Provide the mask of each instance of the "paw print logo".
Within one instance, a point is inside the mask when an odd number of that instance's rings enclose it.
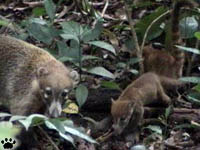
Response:
[[[1,143],[2,144],[4,149],[12,149],[13,147],[16,143],[16,141],[14,140],[11,139],[13,138],[7,139],[9,138],[5,138],[5,140],[2,140]]]

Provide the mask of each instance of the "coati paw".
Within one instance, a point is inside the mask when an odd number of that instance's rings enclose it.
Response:
[[[16,143],[16,141],[14,140],[11,139],[13,138],[7,139],[9,138],[5,138],[5,139],[1,141],[1,145],[2,144],[4,149],[12,149],[13,147]]]

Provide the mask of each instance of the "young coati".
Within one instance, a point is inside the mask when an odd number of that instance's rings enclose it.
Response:
[[[144,109],[143,107],[144,105],[148,105],[154,103],[167,105],[171,102],[170,97],[166,94],[164,90],[171,89],[175,88],[184,84],[178,80],[162,76],[159,76],[154,73],[149,72],[144,74],[130,84],[122,93],[116,101],[112,100],[111,111],[111,112],[113,119],[113,124],[114,134],[118,135],[122,133],[126,127],[128,129],[128,133],[137,129],[137,128],[140,124],[143,118]]]
[[[69,92],[77,82],[78,76],[77,72],[71,69],[66,67],[46,51],[33,45],[27,43],[21,40],[16,39],[8,36],[0,35],[0,99],[0,103],[7,106],[12,114],[17,115],[29,115],[34,113],[38,113],[45,114],[51,117],[58,117],[61,113],[62,109],[62,105],[65,101],[65,99]]]
[[[143,55],[144,59],[144,66],[145,72],[150,72],[148,71],[154,72],[160,75],[162,75],[173,78],[178,78],[182,76],[184,61],[184,52],[175,47],[175,45],[180,45],[183,43],[180,37],[179,28],[179,21],[180,11],[182,7],[186,7],[193,8],[196,4],[190,0],[179,0],[175,2],[171,17],[172,17],[170,30],[169,30],[171,38],[167,42],[165,51],[159,51],[154,49],[150,46],[148,46],[144,47]]]

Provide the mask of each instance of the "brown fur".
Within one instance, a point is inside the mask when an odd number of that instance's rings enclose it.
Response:
[[[188,7],[192,8],[196,5],[191,1],[193,0],[178,0],[177,2],[176,0],[172,13],[172,25],[169,32],[171,37],[167,43],[166,48],[167,46],[167,51],[159,51],[154,49],[150,46],[148,46],[144,47],[144,53],[143,51],[144,60],[144,64],[145,72],[151,71],[156,73],[160,75],[162,75],[173,78],[178,78],[182,76],[183,69],[185,56],[183,51],[182,51],[175,47],[175,45],[180,45],[183,43],[180,37],[179,28],[179,21],[180,11],[182,7]]]
[[[143,106],[146,105],[154,103],[161,103],[167,105],[171,102],[170,97],[165,93],[164,89],[171,89],[178,86],[182,86],[184,84],[179,81],[175,79],[172,79],[167,77],[159,76],[154,73],[149,72],[144,74],[134,81],[124,90],[120,96],[116,101],[112,101],[111,112],[113,119],[113,127],[115,131],[113,132],[116,134],[121,134],[128,125],[128,127],[129,131],[134,130],[136,129],[141,122],[143,118],[144,109]]]
[[[69,89],[73,88],[77,75],[72,69],[65,67],[62,63],[58,61],[51,55],[46,51],[42,49],[32,45],[20,40],[7,36],[0,35],[0,98],[0,102],[5,105],[6,103],[9,108],[12,114],[19,115],[28,115],[33,113],[37,113],[48,114],[48,110],[53,100],[64,101],[60,95],[64,89]],[[45,90],[46,87],[50,87],[54,95],[54,98],[44,98]]]

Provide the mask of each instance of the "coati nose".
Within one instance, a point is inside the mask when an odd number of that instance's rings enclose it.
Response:
[[[49,108],[49,112],[48,110],[49,114],[49,117],[51,117],[55,118],[60,116],[62,111],[62,107],[60,103],[60,102],[54,100],[51,104]]]

